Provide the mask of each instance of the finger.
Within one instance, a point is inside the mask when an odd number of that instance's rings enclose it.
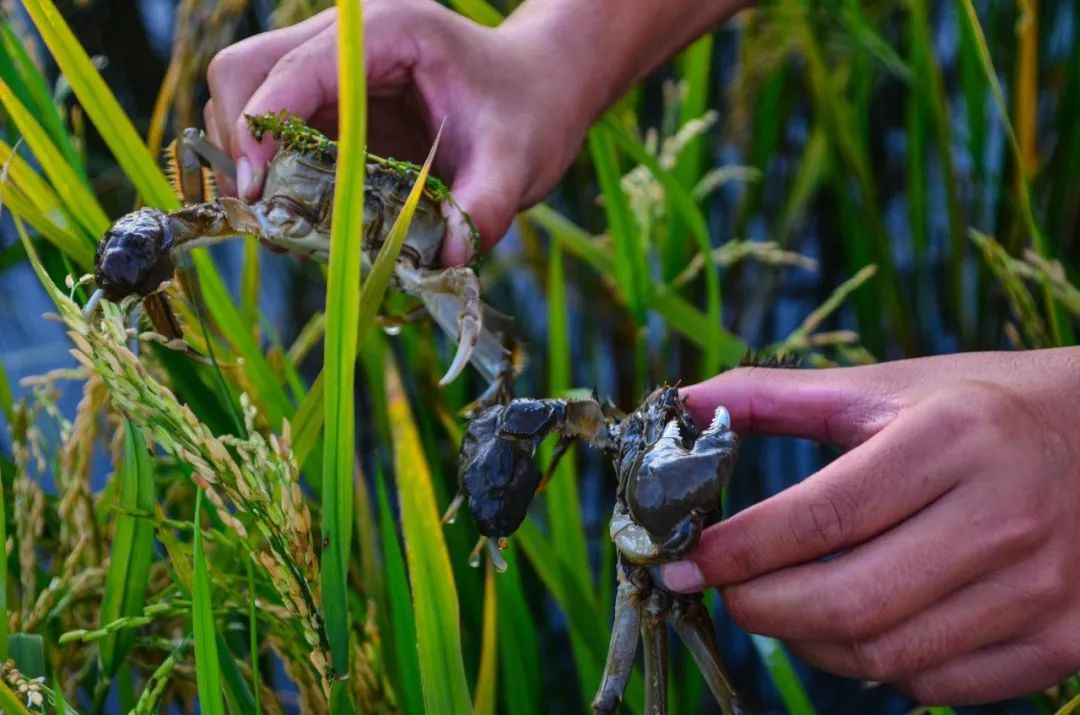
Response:
[[[934,667],[992,644],[1012,639],[1060,603],[1066,594],[1065,580],[1044,564],[1025,561],[994,575],[965,586],[895,627],[873,637],[853,642],[829,642],[793,641],[788,644],[800,658],[831,673],[875,681],[893,681]]]
[[[963,533],[964,525],[957,516],[982,511],[974,489],[956,489],[896,528],[830,561],[792,567],[723,589],[723,597],[734,620],[749,631],[786,639],[835,640],[862,640],[889,630],[985,573],[1018,560],[1041,542],[1040,530],[1019,520],[1008,520],[989,529],[975,529],[969,538],[957,538],[958,528]]]
[[[218,133],[217,142],[238,160],[239,154],[238,137],[230,134],[246,103],[274,66],[286,53],[322,31],[336,19],[336,12],[332,10],[317,15],[293,26],[257,35],[225,48],[214,57],[208,68],[208,83],[213,102],[214,120]]]
[[[890,426],[852,451],[847,452],[807,479],[704,530],[699,545],[684,558],[700,572],[700,587],[728,585],[749,580],[782,568],[811,561],[864,542],[896,525],[946,493],[966,471],[971,455],[956,449],[949,434],[924,417],[917,409],[902,414]],[[667,564],[662,571],[665,583],[671,590],[690,591],[670,576],[684,576],[680,566]],[[929,470],[925,462],[925,454],[937,455]]]
[[[1059,682],[1075,672],[1076,664],[1058,652],[1032,640],[991,646],[902,680],[895,685],[921,703],[928,705],[972,705],[996,701],[1037,692]]]
[[[453,211],[448,218],[449,227],[442,251],[442,260],[445,265],[460,265],[470,261],[476,250],[487,250],[504,236],[517,212],[519,199],[523,192],[521,183],[525,173],[517,169],[514,152],[501,150],[491,142],[483,141],[476,146],[468,148],[453,183],[451,192],[457,205],[468,215],[479,235],[479,245],[474,245],[471,228]]]
[[[729,408],[735,431],[804,437],[820,442],[850,447],[864,440],[879,430],[903,405],[887,389],[893,382],[888,371],[878,366],[816,370],[743,368],[728,371],[702,383],[684,388],[681,393],[687,406],[699,422],[706,423],[718,404]]]

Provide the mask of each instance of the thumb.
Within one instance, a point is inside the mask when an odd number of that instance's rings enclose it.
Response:
[[[740,368],[728,371],[706,381],[681,389],[681,396],[699,424],[706,424],[718,405],[724,405],[730,412],[734,430],[742,432],[800,437],[849,448],[862,442],[881,429],[901,408],[900,402],[889,388],[891,381],[880,365],[816,370],[760,368]]]
[[[458,170],[451,189],[454,201],[470,218],[480,237],[479,245],[474,245],[471,229],[460,213],[451,207],[446,238],[442,252],[442,260],[445,265],[460,265],[468,262],[477,250],[487,250],[505,235],[520,205],[523,192],[523,173],[511,156],[481,146],[472,149]]]

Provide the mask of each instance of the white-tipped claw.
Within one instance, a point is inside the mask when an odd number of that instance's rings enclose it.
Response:
[[[439,382],[439,386],[446,386],[459,376],[469,362],[479,336],[479,326],[475,320],[466,319],[462,321],[460,328],[460,334],[457,351],[453,360],[445,375]]]
[[[679,426],[677,420],[672,419],[667,422],[661,437],[661,440],[672,440],[681,444],[682,438]]]
[[[730,429],[731,425],[731,419],[730,414],[726,407],[722,406],[718,406],[715,412],[709,428],[710,431],[715,431],[722,428]]]
[[[465,498],[464,494],[458,493],[448,507],[441,520],[443,524],[451,524],[455,523],[460,508],[464,502]]]
[[[99,287],[91,296],[84,307],[83,318],[85,321],[89,321],[92,317],[104,295],[103,290]]]
[[[485,547],[489,540],[487,536],[481,536],[468,557],[468,562],[471,567],[476,568],[480,566],[481,561],[481,557]]]
[[[502,544],[503,538],[497,541],[489,539],[487,542],[487,549],[493,565],[495,569],[498,573],[502,573],[506,572],[508,565],[501,553]]]

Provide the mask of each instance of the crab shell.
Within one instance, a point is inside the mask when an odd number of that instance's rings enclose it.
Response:
[[[329,257],[331,221],[335,187],[335,164],[310,153],[282,151],[277,154],[269,165],[261,199],[250,206],[233,199],[220,200],[233,226],[250,230],[277,247],[325,262]],[[413,171],[396,171],[376,163],[368,163],[364,195],[364,268],[368,268],[388,236],[394,221],[399,214],[417,177]],[[415,268],[436,268],[446,226],[439,199],[426,189],[417,205],[401,251],[401,258],[409,261]]]

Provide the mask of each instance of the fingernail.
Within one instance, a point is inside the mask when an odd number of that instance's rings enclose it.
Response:
[[[685,560],[664,564],[661,569],[661,579],[665,588],[672,591],[683,593],[691,593],[703,590],[706,584],[702,573],[698,566],[692,561]]]
[[[245,200],[248,198],[252,182],[252,168],[249,160],[245,157],[241,157],[237,163],[237,192],[238,198]]]

